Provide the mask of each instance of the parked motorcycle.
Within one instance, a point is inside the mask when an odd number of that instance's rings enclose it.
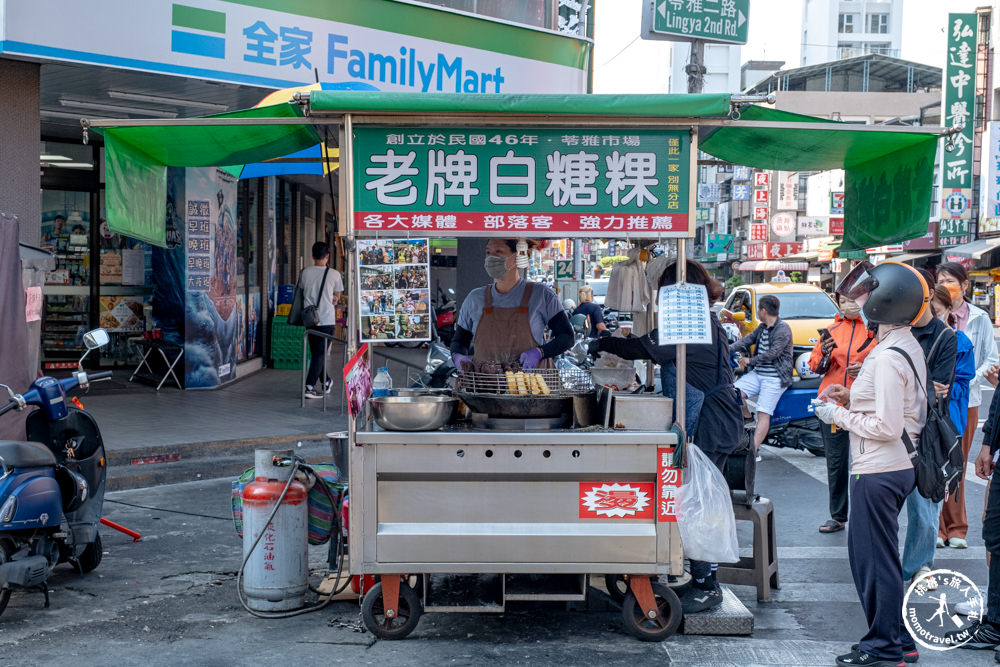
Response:
[[[808,365],[809,352],[803,352],[795,361],[796,375],[791,386],[786,389],[779,400],[772,415],[768,432],[763,444],[771,446],[805,450],[817,456],[825,456],[825,446],[820,432],[821,422],[815,417],[811,401],[818,396],[818,390],[822,377],[811,372]],[[750,435],[751,443],[756,426],[756,403],[748,399],[747,403],[750,411],[755,417],[744,426]],[[724,323],[723,327],[731,344],[739,339],[739,332],[735,325]],[[732,356],[731,363],[738,369],[739,354]]]
[[[27,441],[0,441],[0,615],[6,608],[13,590],[37,589],[45,594],[45,607],[49,606],[47,580],[58,563],[70,562],[82,573],[91,572],[102,560],[102,546],[98,526],[102,513],[106,475],[106,460],[101,434],[93,417],[81,408],[69,405],[68,393],[77,388],[87,389],[92,382],[111,378],[111,371],[87,374],[81,363],[90,351],[108,344],[109,338],[106,330],[98,329],[84,334],[85,352],[72,376],[63,380],[47,377],[37,378],[23,394],[16,394],[8,386],[0,384],[8,393],[9,402],[0,409],[0,415],[32,405],[37,408],[26,418]]]
[[[428,347],[427,360],[424,371],[417,379],[412,386],[416,388],[442,388],[454,386],[454,380],[457,376],[457,370],[452,361],[450,349],[440,340],[432,340]]]
[[[455,330],[457,315],[453,289],[449,288],[447,296],[438,285],[437,292],[437,302],[433,308],[434,325],[436,336],[445,347],[450,346]]]

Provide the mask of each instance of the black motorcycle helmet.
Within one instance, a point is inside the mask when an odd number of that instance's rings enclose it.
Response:
[[[862,311],[870,323],[880,324],[911,325],[923,315],[930,301],[930,290],[917,269],[903,263],[888,261],[875,266],[864,260],[856,266],[838,286],[835,291],[839,294],[862,304]]]

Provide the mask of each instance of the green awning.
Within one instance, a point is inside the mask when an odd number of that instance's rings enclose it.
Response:
[[[709,154],[732,163],[764,169],[791,171],[820,171],[841,168],[845,170],[845,231],[841,250],[850,250],[891,244],[925,235],[929,218],[935,153],[939,136],[936,132],[903,132],[851,129],[851,124],[843,123],[844,129],[832,130],[787,129],[779,123],[830,123],[826,120],[760,107],[747,107],[740,120],[774,122],[776,127],[740,127],[738,122],[724,127],[703,129],[699,147]]]
[[[309,104],[311,113],[324,112],[367,112],[411,114],[462,114],[469,113],[492,114],[526,114],[677,118],[682,117],[721,117],[729,114],[731,107],[731,96],[727,94],[660,94],[638,95],[588,94],[487,94],[461,95],[443,93],[407,93],[352,91],[315,91],[310,93]]]
[[[188,125],[97,128],[105,137],[106,198],[107,220],[111,231],[161,246],[165,246],[166,214],[166,166],[193,167],[241,165],[266,160],[304,149],[319,143],[319,136],[311,125]],[[209,118],[235,119],[303,117],[299,105],[281,104],[216,115]]]

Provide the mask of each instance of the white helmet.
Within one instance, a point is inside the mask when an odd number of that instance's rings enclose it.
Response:
[[[576,303],[570,298],[566,298],[563,302],[564,309],[569,310],[574,310],[576,307]]]
[[[795,362],[795,369],[799,377],[803,379],[818,377],[818,374],[813,371],[809,365],[809,361],[811,354],[810,352],[802,352],[797,358]]]

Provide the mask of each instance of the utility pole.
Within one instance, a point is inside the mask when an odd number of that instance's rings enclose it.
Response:
[[[689,64],[685,67],[685,71],[688,75],[688,94],[699,94],[703,92],[704,76],[707,70],[704,65],[704,52],[705,42],[702,40],[692,40]]]

